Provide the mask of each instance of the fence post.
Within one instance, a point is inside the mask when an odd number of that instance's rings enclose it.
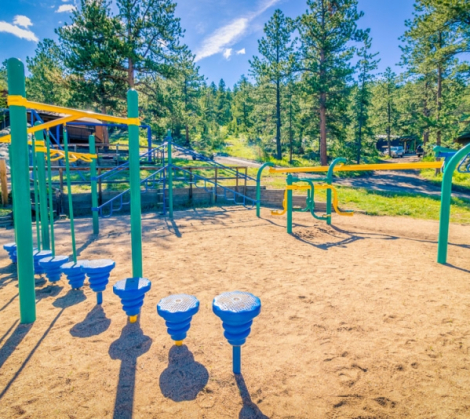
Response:
[[[190,203],[192,203],[193,193],[192,185],[193,177],[192,172],[192,168],[189,168],[190,175],[189,176],[189,197]]]
[[[131,204],[131,236],[132,258],[132,277],[138,278],[143,276],[142,255],[142,241],[141,218],[141,202],[140,179],[139,132],[139,125],[128,125],[129,137],[129,168]],[[138,109],[138,94],[135,90],[131,89],[127,92],[128,114],[128,118],[138,118],[139,114]]]
[[[91,190],[92,208],[97,208],[98,206],[97,185],[97,181],[92,179],[96,176],[96,159],[92,159],[90,166]],[[93,234],[99,234],[99,215],[97,211],[92,210],[93,230]],[[96,154],[95,141],[95,136],[90,134],[89,139],[89,150],[90,154]]]
[[[26,109],[24,105],[10,105],[11,138],[11,168],[13,180],[12,189],[15,204],[14,223],[16,235],[17,253],[17,263],[20,313],[21,323],[33,323],[36,319],[35,285],[34,276],[32,228],[31,203],[29,175],[29,162]],[[12,58],[7,61],[8,94],[22,99],[26,97],[25,88],[24,64],[18,59]]]
[[[7,174],[7,170],[6,163],[5,159],[0,159],[0,177],[1,189],[2,203],[4,206],[8,204],[8,191]]]
[[[215,180],[214,189],[214,193],[213,200],[215,204],[217,201],[217,191],[218,173],[218,169],[216,166],[215,171],[214,178]]]

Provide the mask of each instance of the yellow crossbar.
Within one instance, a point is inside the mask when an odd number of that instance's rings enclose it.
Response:
[[[405,163],[393,163],[373,164],[351,165],[338,165],[334,167],[334,172],[343,171],[369,171],[392,170],[410,170],[433,169],[438,169],[442,167],[443,163],[442,161],[438,162],[427,162]],[[327,172],[330,166],[319,166],[317,167],[304,167],[282,168],[271,167],[268,173],[296,173],[319,172]]]
[[[14,95],[8,95],[8,106],[22,106],[33,109],[66,114],[74,117],[75,120],[84,117],[90,117],[104,121],[128,125],[140,125],[140,121],[139,118],[126,118],[107,115],[93,112],[74,109],[45,104],[29,101],[25,97]]]

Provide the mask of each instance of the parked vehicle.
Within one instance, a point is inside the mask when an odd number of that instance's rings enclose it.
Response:
[[[416,149],[416,153],[417,157],[423,157],[424,155],[424,150],[422,146],[420,145],[418,145]]]
[[[390,150],[392,159],[393,158],[397,158],[402,157],[405,155],[405,151],[403,147],[399,146],[395,146],[397,147],[391,147]]]

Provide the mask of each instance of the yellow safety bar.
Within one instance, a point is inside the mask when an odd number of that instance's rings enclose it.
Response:
[[[393,163],[373,164],[351,165],[338,165],[334,167],[334,172],[343,171],[369,171],[392,170],[409,170],[432,169],[439,169],[443,166],[443,161],[435,162],[427,162],[405,163]],[[329,170],[329,166],[320,166],[316,167],[304,167],[282,168],[271,167],[268,173],[296,173],[319,172],[324,172]]]
[[[17,95],[9,95],[7,98],[8,106],[23,106],[33,109],[67,114],[67,116],[45,123],[28,128],[26,133],[32,134],[38,131],[51,128],[55,126],[62,125],[83,117],[92,117],[100,120],[128,125],[140,125],[140,118],[124,118],[91,112],[56,106],[29,101],[24,97]],[[69,158],[72,163],[78,160],[86,162],[92,162],[92,160],[97,158],[97,154],[90,154],[73,152],[69,152]],[[56,161],[65,158],[65,153],[60,150],[50,150],[51,161]],[[35,152],[47,152],[44,141],[36,141]],[[0,143],[11,143],[11,135],[7,135],[0,137]],[[28,141],[28,145],[32,145],[32,141]]]
[[[313,186],[316,189],[328,189],[332,190],[333,194],[333,198],[332,205],[336,213],[341,216],[353,216],[355,213],[348,211],[342,211],[339,209],[338,196],[338,192],[336,188],[331,185],[321,184],[317,184]],[[287,190],[309,190],[311,186],[307,185],[287,185],[284,193],[283,206],[283,210],[271,210],[271,215],[279,216],[285,214],[287,211]]]

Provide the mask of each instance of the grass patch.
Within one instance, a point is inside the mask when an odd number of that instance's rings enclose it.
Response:
[[[465,174],[457,172],[454,172],[452,183],[454,191],[470,192],[470,174]],[[420,172],[420,175],[434,185],[441,186],[443,177],[442,173],[435,175],[435,170],[431,169],[425,169]]]

